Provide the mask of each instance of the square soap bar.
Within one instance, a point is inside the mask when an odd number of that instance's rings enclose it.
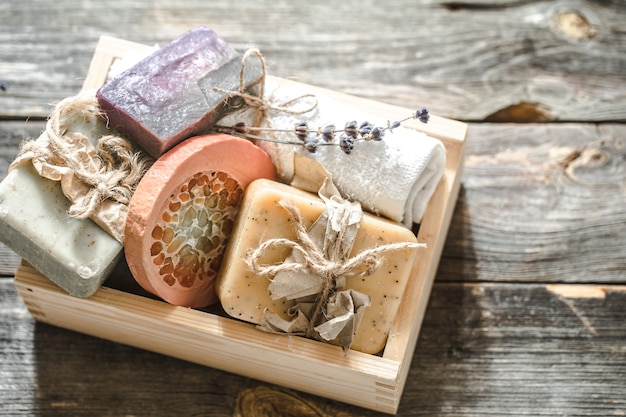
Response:
[[[216,283],[217,294],[226,313],[235,318],[259,324],[266,308],[288,320],[287,311],[294,303],[285,299],[272,300],[267,290],[271,277],[255,275],[248,267],[245,261],[248,251],[259,247],[264,241],[280,237],[296,240],[296,233],[289,215],[278,203],[281,199],[290,201],[297,207],[308,229],[326,208],[323,201],[317,196],[278,182],[260,179],[250,184],[246,190],[239,213]],[[367,277],[347,277],[345,286],[370,296],[372,304],[366,308],[359,327],[355,334],[351,348],[368,353],[378,353],[383,349],[398,309],[417,255],[417,249],[404,249],[385,253],[382,267]],[[353,256],[364,249],[396,242],[416,242],[416,236],[402,225],[368,214],[364,213],[351,254]],[[290,254],[283,247],[267,252],[262,260],[263,264],[281,263]]]
[[[234,107],[233,103],[226,104],[230,96],[222,91],[216,91],[214,87],[230,91],[238,91],[240,87],[240,72],[242,57],[212,30],[202,26],[191,30],[148,56],[101,87],[96,94],[100,106],[109,120],[109,126],[126,135],[154,157],[158,157],[181,141],[192,136],[205,133],[211,125]],[[262,77],[262,65],[258,59],[248,59],[245,64],[244,81],[246,88],[258,83]]]
[[[122,245],[92,221],[73,218],[67,214],[70,203],[64,195],[58,182],[43,178],[37,173],[29,162],[14,167],[0,184],[0,240],[29,263],[36,269],[71,295],[82,298],[91,296],[103,283],[122,256]]]

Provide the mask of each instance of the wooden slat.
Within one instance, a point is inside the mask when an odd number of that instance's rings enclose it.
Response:
[[[0,179],[4,178],[7,172],[10,163],[14,160],[20,145],[23,141],[32,138],[37,138],[45,127],[45,123],[40,121],[28,121],[0,121]]]
[[[5,245],[2,243],[0,243],[0,277],[13,277],[18,266],[21,260],[21,258]]]
[[[626,410],[626,348],[624,342],[626,328],[622,325],[626,316],[623,306],[626,296],[625,286],[567,285],[558,286],[507,284],[442,284],[435,285],[423,327],[401,412],[408,412],[412,407],[420,412],[410,415],[465,415],[469,416],[572,415],[603,416],[623,414]],[[566,290],[576,288],[576,297]]]
[[[2,49],[0,79],[8,84],[7,92],[0,92],[0,117],[47,116],[51,104],[78,92],[88,68],[92,52],[100,35],[109,35],[150,45],[164,43],[200,24],[210,26],[238,48],[258,46],[267,58],[270,74],[409,108],[427,106],[436,114],[457,120],[590,121],[626,120],[626,109],[621,105],[626,99],[624,64],[626,56],[626,7],[622,1],[590,5],[586,2],[561,0],[548,2],[505,2],[494,0],[475,2],[443,2],[400,0],[388,5],[370,0],[347,0],[332,6],[310,2],[285,2],[277,6],[273,0],[241,0],[234,8],[228,3],[196,0],[174,3],[167,0],[156,0],[145,4],[123,0],[103,0],[96,3],[78,3],[68,0],[56,1],[54,7],[44,7],[36,0],[8,1],[0,7],[0,42]]]
[[[599,125],[568,124],[552,125],[507,125],[473,124],[468,134],[465,165],[462,188],[440,266],[438,279],[449,281],[584,282],[624,282],[626,267],[626,165],[626,149],[623,139],[626,134],[626,125],[617,124]]]

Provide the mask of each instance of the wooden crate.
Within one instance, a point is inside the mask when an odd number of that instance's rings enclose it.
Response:
[[[447,151],[447,164],[444,176],[430,202],[417,235],[418,241],[427,243],[427,249],[420,251],[398,313],[385,348],[381,354],[373,355],[352,351],[346,356],[339,347],[299,337],[269,334],[255,329],[254,325],[238,321],[222,314],[173,306],[153,298],[104,286],[88,299],[73,298],[25,263],[19,266],[15,278],[15,285],[33,317],[43,322],[113,341],[133,346],[272,383],[390,414],[397,412],[424,314],[459,190],[467,125],[432,115],[429,124],[407,124],[443,141]],[[97,88],[104,83],[112,62],[130,52],[143,50],[145,46],[109,37],[102,37],[98,44],[83,89]],[[367,112],[394,120],[407,114],[410,110],[314,87],[306,86],[312,93],[326,96]]]

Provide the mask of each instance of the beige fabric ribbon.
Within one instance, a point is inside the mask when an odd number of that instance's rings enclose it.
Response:
[[[409,242],[402,242],[378,246],[361,251],[353,257],[350,256],[363,214],[360,203],[344,200],[331,180],[327,178],[318,194],[325,201],[326,209],[308,230],[304,226],[300,214],[294,205],[284,201],[280,203],[294,221],[298,241],[281,238],[267,240],[248,255],[247,262],[251,271],[258,275],[273,275],[268,289],[273,300],[284,298],[297,301],[289,311],[290,320],[286,320],[270,310],[266,310],[259,328],[267,332],[294,334],[328,342],[336,340],[346,353],[349,349],[365,309],[370,303],[370,296],[351,289],[345,289],[346,278],[350,276],[368,276],[379,268],[383,260],[381,255],[385,252],[401,249],[421,247],[425,245]],[[264,265],[259,262],[265,251],[275,246],[281,246],[291,249],[291,255],[281,264]]]

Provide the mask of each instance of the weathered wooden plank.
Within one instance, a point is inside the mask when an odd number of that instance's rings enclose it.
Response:
[[[465,416],[577,415],[594,416],[623,415],[626,411],[626,328],[622,325],[626,320],[626,290],[623,286],[573,285],[473,284],[437,283],[434,287],[398,416]],[[382,414],[257,382],[253,380],[34,322],[19,299],[9,279],[0,279],[0,374],[0,414],[13,416],[56,415],[88,416],[109,414],[114,403],[116,415],[148,415],[156,417],[174,415],[238,416],[280,415],[277,410],[299,410],[293,415],[314,416],[378,416]],[[275,413],[259,414],[265,408]]]
[[[487,284],[438,284],[433,293],[414,360],[414,366],[404,399],[405,411],[411,404],[416,411],[411,415],[468,415],[472,416],[499,415],[619,415],[624,413],[626,393],[626,351],[624,340],[624,310],[621,305],[626,295],[624,287],[573,285],[562,286]]]
[[[449,281],[585,282],[624,282],[626,267],[626,148],[623,141],[626,125],[563,124],[556,126],[471,124],[468,134],[464,174],[461,191],[440,265],[438,279]]]
[[[144,3],[114,0],[95,2],[64,0],[42,10],[42,4],[34,0],[3,2],[0,6],[0,80],[6,83],[6,91],[0,91],[0,117],[47,116],[50,104],[79,91],[98,37],[108,35],[148,44],[163,44],[200,23],[211,27],[240,49],[255,45],[266,55],[270,74],[407,107],[427,106],[436,114],[459,120],[526,121],[564,120],[575,121],[605,121],[626,120],[626,53],[626,7],[623,2],[590,3],[582,0],[542,2],[523,1],[505,2],[495,0],[457,2],[397,0],[391,6],[370,0],[346,0],[332,6],[315,2],[238,1],[236,6],[229,2],[209,2],[198,0],[179,2],[160,0]]]

